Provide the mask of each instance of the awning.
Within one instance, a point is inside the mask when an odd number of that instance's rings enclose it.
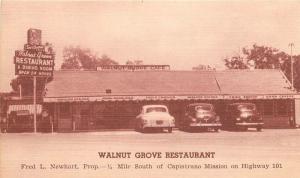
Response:
[[[9,105],[7,112],[9,114],[13,111],[28,111],[30,115],[31,114],[34,114],[34,105]],[[41,114],[42,110],[42,105],[39,104],[35,105],[37,106],[37,114]]]
[[[141,96],[135,96],[137,95],[129,96],[112,96],[114,95],[106,96],[93,96],[95,97],[90,96],[76,97],[44,97],[43,101],[46,102],[85,102],[106,101],[138,101],[169,100],[223,100],[246,100],[265,99],[263,100],[271,99],[269,100],[276,99],[296,99],[300,98],[300,95],[290,94],[286,94],[259,95],[247,94],[233,95],[229,95],[223,94],[225,95],[218,94],[220,95],[163,95]]]

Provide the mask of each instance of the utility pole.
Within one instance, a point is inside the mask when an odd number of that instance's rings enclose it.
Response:
[[[293,69],[293,51],[294,43],[289,43],[290,51],[291,66],[291,80],[292,90],[294,90],[294,75],[293,72],[294,74]]]
[[[34,133],[38,132],[37,131],[37,112],[36,97],[36,76],[33,76],[33,96],[34,110]]]

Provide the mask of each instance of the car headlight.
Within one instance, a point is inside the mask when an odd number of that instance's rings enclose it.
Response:
[[[240,121],[242,119],[238,117],[238,118],[235,119],[238,121]]]
[[[143,119],[143,124],[147,124],[148,121],[145,119]]]
[[[196,122],[198,120],[196,118],[192,118],[191,120],[192,122]]]

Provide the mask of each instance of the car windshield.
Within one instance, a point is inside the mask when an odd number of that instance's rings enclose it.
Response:
[[[146,109],[146,113],[153,112],[167,112],[167,109],[163,107],[150,107]]]
[[[213,109],[211,105],[199,105],[195,107],[195,110],[198,111],[204,110],[207,111],[211,111]]]
[[[255,105],[253,104],[240,104],[242,105],[238,105],[237,109],[238,107],[238,110],[245,111],[252,111],[256,109]]]

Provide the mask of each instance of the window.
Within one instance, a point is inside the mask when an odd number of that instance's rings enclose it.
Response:
[[[271,101],[264,101],[263,104],[263,115],[268,116],[270,116],[274,114],[274,105],[273,100],[269,100]]]
[[[167,112],[166,108],[162,107],[151,107],[146,109],[146,113],[153,112]]]
[[[68,115],[70,112],[70,104],[68,103],[64,103],[60,105],[60,111],[61,115]]]
[[[213,110],[213,109],[212,105],[200,105],[196,106],[195,110],[198,111],[203,111],[201,110],[209,111]]]
[[[280,116],[287,116],[288,114],[289,107],[289,103],[288,100],[278,100],[276,104],[277,108],[277,115]]]
[[[242,105],[238,105],[237,109],[238,107],[238,111],[239,110],[245,111],[243,110],[247,111],[251,111],[256,110],[256,106],[253,104],[240,104]]]

